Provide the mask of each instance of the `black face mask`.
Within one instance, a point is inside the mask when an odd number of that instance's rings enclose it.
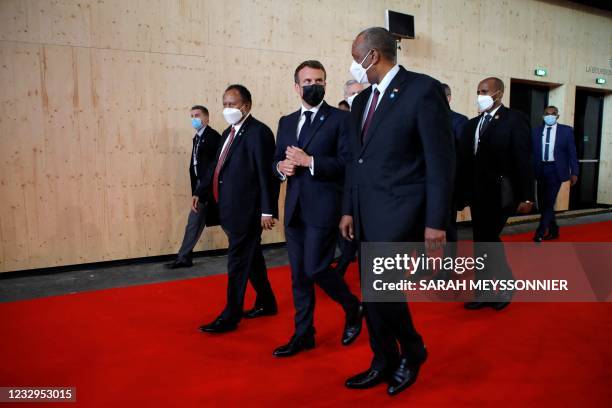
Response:
[[[303,86],[303,100],[307,103],[312,106],[317,106],[323,100],[325,93],[325,89],[323,85],[317,84]]]

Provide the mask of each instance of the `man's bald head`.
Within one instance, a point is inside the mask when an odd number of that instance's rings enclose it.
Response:
[[[502,80],[496,77],[489,77],[482,80],[481,83],[487,82],[488,84],[488,88],[492,91],[498,91],[502,93],[503,95],[504,89],[504,84]]]
[[[381,27],[371,27],[364,30],[357,35],[355,42],[358,42],[359,46],[366,52],[370,50],[377,50],[380,54],[380,58],[386,60],[394,65],[397,61],[397,45],[395,37],[387,30]]]
[[[486,110],[489,111],[500,106],[504,91],[504,84],[502,80],[498,78],[494,77],[489,77],[484,79],[478,84],[477,93],[478,96],[490,96],[493,100],[493,105]]]
[[[362,31],[358,34],[353,42],[351,52],[354,61],[367,70],[368,83],[377,84],[384,76],[397,62],[397,45],[395,37],[387,30],[381,27],[372,27]]]

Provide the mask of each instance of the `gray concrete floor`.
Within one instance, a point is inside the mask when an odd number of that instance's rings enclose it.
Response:
[[[62,271],[54,270],[52,274],[47,271],[33,271],[27,274],[11,272],[0,274],[0,302],[7,302],[110,288],[123,287],[168,281],[194,278],[224,273],[226,272],[226,256],[222,255],[211,256],[204,253],[194,257],[194,266],[190,268],[171,270],[165,268],[164,264],[168,262],[144,262],[115,266],[90,266],[84,265],[82,269]],[[561,227],[571,225],[590,223],[612,220],[612,212],[608,211],[594,214],[576,216],[567,213],[558,215],[558,222]],[[288,265],[287,253],[284,247],[265,248],[264,254],[268,267]],[[508,225],[504,230],[504,234],[513,234],[534,231],[538,223],[530,222],[526,223]],[[461,225],[459,229],[459,240],[472,239],[470,225]]]

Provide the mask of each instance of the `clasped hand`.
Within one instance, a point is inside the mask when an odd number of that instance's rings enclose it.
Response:
[[[295,175],[296,167],[309,167],[312,161],[312,157],[310,156],[300,148],[293,146],[289,146],[286,150],[286,159],[280,162],[279,163],[279,170],[287,176],[291,176]]]

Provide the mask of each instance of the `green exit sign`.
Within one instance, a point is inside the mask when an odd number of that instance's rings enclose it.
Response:
[[[606,79],[604,78],[596,78],[596,84],[602,85],[606,83]]]
[[[547,75],[547,71],[546,70],[541,68],[536,68],[538,69],[535,69],[534,73],[536,76],[540,76],[542,77]]]

